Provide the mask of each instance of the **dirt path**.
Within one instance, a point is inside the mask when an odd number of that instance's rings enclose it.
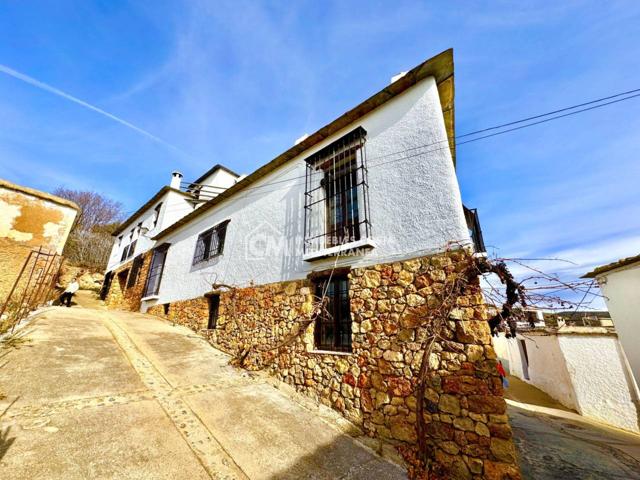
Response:
[[[227,356],[212,348],[189,330],[174,326],[149,316],[88,309],[59,307],[51,309],[29,325],[29,343],[6,354],[0,363],[0,385],[9,397],[0,402],[0,478],[23,479],[208,479],[287,479],[309,478],[318,479],[405,479],[403,470],[378,456],[348,435],[349,426],[332,412],[296,402],[265,380],[229,367]]]

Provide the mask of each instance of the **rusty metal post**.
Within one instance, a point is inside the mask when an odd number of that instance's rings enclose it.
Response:
[[[45,302],[51,299],[51,294],[55,286],[56,280],[59,278],[61,269],[64,262],[64,257],[61,255],[58,256],[59,260],[59,263],[55,276],[52,277],[48,288],[46,294],[45,298]]]
[[[17,321],[13,323],[12,329],[12,333],[15,327],[15,326],[25,315],[29,311],[34,294],[43,272],[44,268],[43,267],[37,275],[34,286],[34,290],[32,290],[27,298],[26,305],[24,303],[24,298],[29,287],[31,280],[32,276],[30,276],[29,280],[25,289],[25,294],[22,298],[20,308],[18,312]],[[47,255],[42,252],[42,247],[39,247],[36,258],[34,262],[34,269],[36,268],[41,256]],[[33,268],[32,271],[33,274]]]
[[[14,292],[17,287],[28,264],[34,252],[33,253],[33,249],[29,254],[22,267],[11,289],[5,302],[0,310],[0,319],[5,311]]]
[[[16,318],[19,318],[23,307],[24,300],[27,294],[27,292],[37,264],[41,249],[41,247],[39,247],[38,251],[32,250],[31,254],[36,253],[35,257],[33,261],[33,265],[32,267],[21,297],[17,307]],[[13,332],[13,328],[14,324],[12,327]]]
[[[38,287],[37,293],[34,299],[34,307],[40,305],[42,301],[42,293],[46,292],[45,286],[48,282],[48,278],[51,268],[55,262],[57,255],[58,254],[54,254],[52,259],[50,256],[47,260],[46,269],[42,281]]]

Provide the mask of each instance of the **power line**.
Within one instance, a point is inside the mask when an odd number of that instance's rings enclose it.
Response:
[[[544,123],[614,104],[635,98],[640,96],[640,89],[634,89],[582,103],[560,109],[495,126],[485,128],[454,137],[453,141],[471,136],[540,118],[546,117],[585,106],[600,103],[596,105],[564,114],[555,116],[509,129],[456,143],[456,147],[462,145],[523,129]],[[366,159],[370,161],[385,158],[392,156],[399,155],[444,143],[448,144],[445,146],[430,150],[418,152],[414,154],[377,163],[368,166],[369,169],[408,159],[442,150],[448,149],[451,136],[446,139],[426,144],[420,145],[399,151],[373,157]],[[294,180],[305,179],[306,175],[301,175],[280,180],[277,180],[253,187],[246,187],[242,190],[246,192],[282,183],[288,183]],[[612,98],[618,98],[610,102],[599,103]],[[618,97],[630,94],[630,93],[637,93],[620,99]],[[303,185],[303,183],[295,183],[290,186],[298,186]]]
[[[456,138],[461,138],[509,126],[544,117],[585,106],[626,95],[633,93],[640,92],[640,88],[605,97],[579,104],[545,113],[533,116],[503,124],[486,128],[472,132],[457,136]]]

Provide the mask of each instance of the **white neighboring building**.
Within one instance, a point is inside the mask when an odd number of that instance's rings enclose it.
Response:
[[[584,278],[595,278],[604,297],[608,309],[634,376],[636,385],[640,385],[640,255],[623,259],[610,264],[599,267],[585,275]]]
[[[557,329],[545,329],[528,331],[513,338],[507,338],[502,334],[492,339],[496,353],[508,373],[517,377],[545,392],[565,406],[575,410],[586,417],[629,431],[640,433],[638,393],[623,352],[615,332],[603,327],[565,327]]]

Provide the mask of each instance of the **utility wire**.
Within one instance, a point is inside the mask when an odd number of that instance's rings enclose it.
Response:
[[[409,155],[369,165],[369,169],[412,158],[441,150],[445,150],[449,148],[448,142],[486,132],[526,122],[532,120],[546,117],[588,105],[595,105],[590,107],[555,116],[527,124],[471,139],[455,143],[456,147],[462,145],[523,129],[592,110],[632,99],[640,96],[640,88],[608,96],[541,114],[495,126],[485,128],[454,137],[426,144],[416,146],[399,151],[368,158],[369,161],[395,156],[437,145],[446,142],[446,146]],[[255,190],[282,183],[287,183],[299,179],[305,179],[306,175],[301,175],[281,180],[277,180],[254,187],[244,187],[244,191]],[[604,103],[599,103],[613,98],[619,99]],[[636,94],[621,98],[617,98],[631,93]],[[296,186],[303,185],[299,183],[290,186]]]
[[[505,127],[552,115],[558,113],[597,103],[633,93],[640,92],[640,88],[628,91],[594,100],[564,108],[515,121],[491,127],[486,128],[472,132],[457,136],[456,138],[461,138]]]

